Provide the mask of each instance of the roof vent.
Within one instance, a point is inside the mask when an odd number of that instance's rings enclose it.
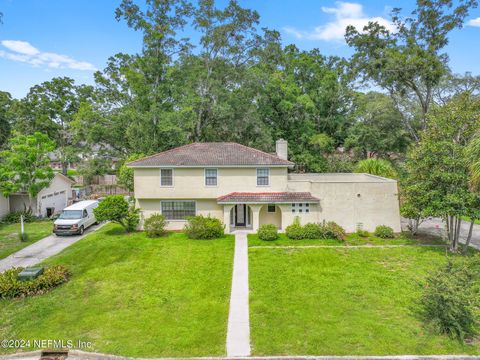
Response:
[[[276,141],[276,153],[277,157],[284,160],[288,160],[288,143],[287,141],[283,139],[280,139]]]

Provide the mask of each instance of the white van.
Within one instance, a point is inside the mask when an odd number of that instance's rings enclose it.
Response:
[[[53,232],[57,235],[65,235],[82,234],[90,226],[97,223],[93,211],[98,205],[98,201],[94,200],[87,200],[85,201],[81,201],[65,208],[63,210],[60,215],[54,223]]]

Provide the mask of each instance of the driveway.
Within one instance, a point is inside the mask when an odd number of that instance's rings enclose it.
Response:
[[[50,257],[59,253],[66,248],[80,240],[90,233],[102,227],[105,224],[93,225],[85,231],[83,235],[65,236],[61,236],[59,237],[53,234],[42,239],[27,247],[0,260],[0,273],[13,267],[23,267],[32,266]]]
[[[445,238],[446,237],[445,230],[445,225],[443,221],[439,218],[429,218],[424,221],[419,227],[419,234],[423,234],[428,235],[437,236]],[[471,246],[475,248],[480,250],[480,225],[475,224],[472,233]],[[462,224],[460,234],[460,242],[464,243],[468,235],[470,223],[466,221],[462,221]],[[407,231],[408,220],[402,218],[402,229]]]

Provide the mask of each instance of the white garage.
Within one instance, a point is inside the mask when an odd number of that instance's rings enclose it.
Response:
[[[48,217],[63,210],[68,205],[72,192],[72,188],[73,180],[59,173],[57,173],[47,188],[42,189],[35,199],[33,199],[32,211],[36,216],[43,217]],[[23,193],[17,193],[10,196],[10,212],[19,211],[24,211],[29,208],[29,199],[27,194]]]

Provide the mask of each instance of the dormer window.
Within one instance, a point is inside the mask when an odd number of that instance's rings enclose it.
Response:
[[[258,168],[257,171],[257,186],[269,186],[269,169],[267,168]]]
[[[173,186],[173,169],[161,169],[160,172],[160,185],[165,187],[169,187]]]

